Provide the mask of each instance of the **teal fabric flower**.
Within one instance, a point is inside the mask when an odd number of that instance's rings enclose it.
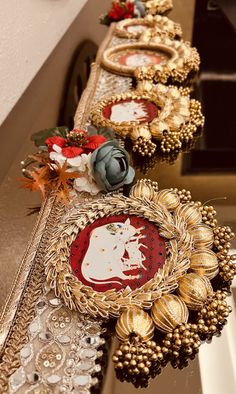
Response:
[[[136,17],[139,18],[144,17],[146,13],[145,7],[141,0],[135,0],[134,5],[135,5],[134,12]]]
[[[125,184],[129,184],[133,181],[135,174],[134,170],[129,164],[129,157],[127,152],[123,148],[119,147],[119,142],[114,140],[106,142],[102,145],[92,153],[91,160],[91,165],[94,179],[99,186],[104,190],[108,192],[116,190],[123,186]]]

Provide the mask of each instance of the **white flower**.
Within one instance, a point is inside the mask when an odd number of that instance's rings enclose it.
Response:
[[[53,147],[53,151],[49,153],[49,156],[52,161],[54,161],[62,167],[66,161],[68,165],[67,172],[77,172],[81,174],[81,177],[75,179],[73,185],[74,189],[79,192],[86,192],[92,195],[98,194],[101,190],[96,183],[92,175],[92,170],[90,162],[91,160],[91,153],[87,154],[82,154],[73,158],[69,158],[65,157],[62,153],[62,148],[54,143]]]
[[[99,193],[101,190],[95,182],[95,181],[88,178],[89,177],[83,176],[85,177],[81,177],[74,180],[74,184],[73,185],[74,189],[78,191],[79,192],[87,192],[91,194],[91,195],[95,195]]]
[[[49,153],[49,156],[51,160],[57,162],[61,167],[66,161],[68,165],[69,166],[74,167],[76,172],[77,171],[83,172],[87,170],[86,169],[87,161],[90,160],[90,155],[85,154],[83,153],[80,155],[73,158],[68,158],[64,156],[61,152],[62,152],[62,148],[54,143],[53,147],[53,151]]]

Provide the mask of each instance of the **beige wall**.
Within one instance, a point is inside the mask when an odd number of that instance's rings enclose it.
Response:
[[[36,1],[26,0],[10,0],[1,4],[0,21],[1,40],[0,41],[0,100],[1,104],[0,113],[0,124],[2,123],[37,73],[57,44],[61,39],[86,2],[88,0],[62,0],[56,1],[40,0]]]

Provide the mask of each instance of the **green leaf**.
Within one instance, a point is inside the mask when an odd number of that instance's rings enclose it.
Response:
[[[60,127],[56,127],[54,128],[41,130],[35,133],[31,136],[31,139],[37,147],[44,146],[45,144],[45,140],[50,137],[55,136],[60,136],[64,138],[66,138],[66,134],[69,130],[66,126],[62,126]]]
[[[108,15],[107,14],[102,16],[101,15],[100,22],[102,24],[108,26],[111,24],[111,21]]]

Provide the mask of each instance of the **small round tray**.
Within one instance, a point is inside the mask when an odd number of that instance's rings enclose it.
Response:
[[[201,111],[201,104],[196,100],[190,99],[189,93],[189,89],[171,87],[160,84],[155,85],[147,81],[138,82],[137,90],[126,92],[105,98],[98,103],[92,111],[91,116],[92,123],[98,127],[105,127],[112,128],[119,137],[131,139],[133,146],[133,150],[143,156],[153,156],[159,139],[161,148],[164,153],[179,150],[185,142],[189,142],[197,131],[203,126],[204,120]]]
[[[158,15],[154,16],[149,15],[144,18],[132,19],[126,19],[121,21],[116,24],[115,33],[118,36],[122,38],[138,39],[144,33],[152,29],[155,31],[155,34],[167,34],[170,38],[175,39],[181,38],[182,32],[181,26],[170,19],[166,17]]]
[[[120,45],[107,49],[104,53],[102,59],[102,66],[110,72],[125,76],[134,77],[138,80],[143,80],[148,79],[157,82],[176,84],[187,83],[194,74],[199,70],[200,58],[196,48],[191,47],[189,43],[184,41],[172,40],[167,37],[156,37],[150,39],[146,37],[148,42],[141,41],[134,43],[124,45]]]

